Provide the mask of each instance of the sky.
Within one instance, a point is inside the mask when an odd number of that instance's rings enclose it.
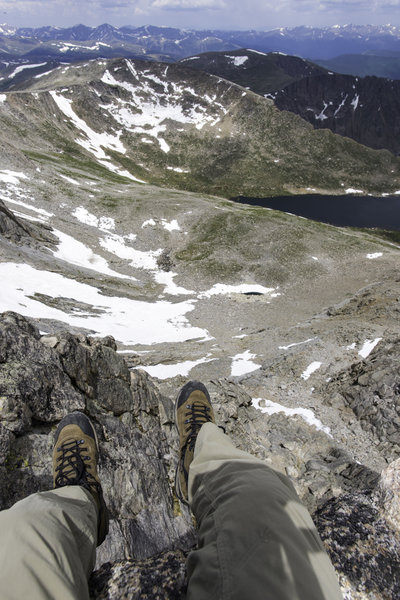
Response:
[[[341,25],[351,23],[360,25],[371,24],[376,25],[385,24],[400,25],[400,0],[199,0],[0,0],[0,22],[19,27],[37,27],[48,25],[67,27],[82,23],[89,26],[96,26],[103,23],[108,23],[117,27],[125,25],[139,26],[149,24],[153,25],[195,29],[249,29],[268,30],[277,27],[293,27],[299,25],[320,26]]]

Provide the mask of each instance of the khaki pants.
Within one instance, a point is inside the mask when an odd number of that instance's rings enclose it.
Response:
[[[69,486],[46,492],[34,494],[15,504],[12,508],[0,512],[0,600],[89,600],[88,578],[94,566],[97,540],[97,509],[90,493],[80,486]]]
[[[308,513],[299,500],[290,481],[250,455],[235,448],[227,436],[213,424],[207,422],[199,432],[189,476],[189,499],[199,527],[199,545],[188,558],[188,600],[342,600],[334,571]],[[88,492],[79,486],[71,486],[48,492],[34,494],[16,504],[10,509],[0,512],[0,593],[2,600],[58,600],[85,600],[89,598],[87,580],[95,561],[97,518],[95,504]]]
[[[188,556],[188,600],[341,600],[342,596],[335,573],[309,514],[300,501],[291,483],[286,477],[270,468],[260,460],[235,448],[228,437],[212,423],[206,423],[200,430],[196,443],[194,457],[189,474],[189,500],[198,524],[198,548]]]

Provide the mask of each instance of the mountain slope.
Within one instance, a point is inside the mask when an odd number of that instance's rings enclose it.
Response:
[[[177,178],[190,174],[171,170],[193,159],[193,183],[212,186],[198,175],[212,152],[227,185],[239,187],[233,175],[225,175],[214,144],[224,137],[229,144],[251,133],[259,145],[254,150],[256,170],[266,169],[264,146],[271,152],[271,136],[290,162],[318,171],[307,145],[328,139],[348,181],[356,151],[397,164],[388,153],[369,152],[351,141],[346,146],[350,163],[347,167],[332,133],[315,131],[292,114],[279,112],[271,102],[215,77],[165,65],[122,61],[96,61],[61,69],[36,80],[32,89],[0,95],[1,148],[0,163],[0,313],[0,359],[0,463],[1,509],[30,493],[51,486],[51,447],[57,422],[71,409],[85,410],[93,419],[101,444],[100,476],[112,511],[110,534],[98,553],[92,586],[93,598],[135,597],[151,582],[153,597],[183,595],[185,556],[196,540],[190,513],[176,498],[173,482],[179,442],[173,423],[173,400],[179,387],[192,377],[204,381],[212,394],[217,418],[236,444],[289,475],[303,501],[313,514],[334,561],[344,594],[362,600],[365,588],[377,600],[398,596],[399,535],[394,478],[399,451],[396,410],[399,394],[399,247],[367,232],[329,226],[277,212],[237,204],[223,198],[164,187],[170,175]],[[252,176],[235,156],[225,158],[245,181]],[[163,188],[133,180],[143,176],[165,182]],[[283,184],[296,186],[298,181],[286,179]],[[392,172],[381,175],[391,181]]]
[[[263,96],[276,91],[299,79],[325,73],[325,69],[303,59],[278,53],[272,53],[266,54],[252,50],[241,49],[229,52],[209,52],[182,59],[181,63],[195,69],[204,71],[224,78]]]
[[[362,144],[375,149],[386,149],[396,154],[400,153],[400,131],[397,116],[400,110],[400,82],[374,77],[362,78],[340,75],[322,70],[311,62],[295,57],[277,54],[262,55],[249,50],[242,50],[229,53],[207,53],[180,61],[194,69],[200,69],[233,81],[263,96],[272,98],[279,109],[290,111],[312,124],[315,129],[326,128],[340,135],[349,137]]]
[[[396,154],[400,154],[400,124],[397,117],[400,113],[400,81],[393,81],[381,78],[371,77],[360,78],[344,75],[332,74],[303,79],[290,84],[283,89],[277,92],[274,96],[276,106],[282,110],[289,110],[297,114],[317,128],[328,128],[335,133],[352,138],[360,143],[375,149],[385,148]]]
[[[399,161],[387,152],[375,152],[328,131],[316,131],[302,119],[288,112],[279,111],[272,102],[228,82],[180,65],[123,60],[100,61],[61,67],[44,76],[34,79],[25,92],[9,92],[0,96],[1,136],[5,145],[14,147],[7,159],[12,168],[13,153],[35,161],[38,165],[50,161],[58,163],[64,153],[72,169],[79,171],[81,164],[95,157],[95,169],[108,177],[124,176],[137,181],[226,196],[262,196],[301,192],[310,189],[338,192],[350,187],[372,193],[395,192],[400,188]]]

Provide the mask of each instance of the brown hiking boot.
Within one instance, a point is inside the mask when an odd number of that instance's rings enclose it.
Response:
[[[99,448],[96,432],[89,418],[81,412],[72,412],[62,419],[57,429],[53,451],[53,484],[55,488],[72,485],[82,486],[92,494],[98,508],[98,546],[102,543],[107,535],[109,518],[108,511],[104,500],[101,486],[97,471],[97,464]]]
[[[188,485],[189,467],[193,459],[195,443],[200,429],[203,424],[207,422],[215,422],[214,412],[211,403],[210,397],[206,388],[202,383],[195,381],[189,381],[181,390],[178,395],[175,405],[175,422],[180,438],[180,455],[176,471],[175,482],[175,489],[178,496],[182,501],[188,504]]]

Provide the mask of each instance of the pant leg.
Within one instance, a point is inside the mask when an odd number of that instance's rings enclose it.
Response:
[[[91,494],[81,486],[66,486],[55,490],[33,494],[17,503],[9,509],[0,512],[0,593],[2,600],[88,600],[89,596],[87,580],[94,566],[97,540],[97,509]]]
[[[196,443],[194,457],[189,474],[189,497],[199,530],[198,548],[189,555],[188,562],[188,600],[342,600],[336,575],[308,512],[301,503],[289,479],[273,470],[262,461],[235,448],[227,436],[213,424],[207,423],[201,427]]]

